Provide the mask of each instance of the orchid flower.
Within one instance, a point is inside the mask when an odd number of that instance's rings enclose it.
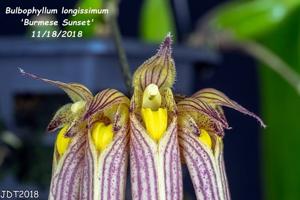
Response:
[[[62,89],[67,93],[73,102],[65,105],[60,108],[54,116],[47,128],[50,132],[60,129],[55,143],[53,160],[52,175],[49,196],[49,200],[64,200],[109,199],[113,199],[117,200],[125,198],[125,192],[127,168],[129,133],[129,99],[121,93],[112,89],[107,89],[99,93],[94,98],[90,91],[82,85],[75,83],[64,83],[41,78],[31,74],[27,73],[20,69],[22,74],[49,83]]]
[[[223,144],[222,139],[224,135],[224,129],[230,129],[221,106],[225,106],[234,109],[257,119],[264,128],[265,125],[260,118],[224,95],[224,94],[214,89],[203,89],[196,93],[190,97],[182,99],[177,103],[178,109],[178,131],[180,147],[183,159],[187,165],[192,181],[197,199],[200,200],[230,200],[230,194],[225,170],[223,154]]]
[[[264,128],[265,126],[261,119],[220,92],[214,89],[205,89],[201,90],[190,97],[178,96],[174,97],[172,89],[176,74],[175,65],[171,55],[171,36],[167,35],[156,54],[141,65],[133,75],[133,86],[134,92],[131,100],[119,92],[113,89],[106,89],[94,96],[85,86],[75,83],[64,83],[41,78],[20,69],[22,74],[38,79],[63,89],[69,96],[73,102],[62,106],[56,113],[48,126],[50,132],[60,129],[55,143],[53,161],[53,167],[49,198],[51,200],[68,200],[78,199],[83,200],[124,199],[128,153],[130,157],[130,164],[132,196],[132,200],[183,200],[182,170],[181,166],[182,162],[187,165],[198,200],[230,200],[230,195],[225,170],[223,154],[223,139],[225,129],[230,129],[223,111],[222,106],[234,109],[257,119]]]
[[[131,112],[130,116],[131,130],[130,155],[131,169],[132,193],[133,199],[182,199],[182,186],[180,160],[186,163],[194,186],[197,199],[202,200],[230,200],[230,195],[226,175],[223,157],[223,145],[222,138],[224,135],[224,129],[230,129],[221,106],[225,106],[234,109],[257,119],[264,128],[265,126],[261,119],[224,95],[224,94],[214,89],[202,89],[191,97],[176,96],[176,106],[171,88],[174,82],[176,72],[171,54],[171,37],[168,35],[162,44],[157,54],[148,60],[139,67],[135,73],[133,83],[134,91],[134,95],[131,101]],[[180,159],[177,144],[178,146],[177,136],[178,137],[181,155]]]
[[[131,100],[130,119],[131,132],[130,149],[131,182],[132,188],[132,199],[147,200],[162,200],[167,199],[171,200],[182,199],[182,175],[177,134],[177,123],[176,106],[171,88],[175,79],[175,67],[173,59],[171,57],[171,37],[167,36],[157,53],[152,57],[143,63],[136,71],[133,78],[133,83],[134,93]]]

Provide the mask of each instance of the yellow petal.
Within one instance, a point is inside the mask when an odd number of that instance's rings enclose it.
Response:
[[[110,124],[106,126],[104,123],[100,122],[96,122],[92,129],[92,138],[96,148],[99,151],[103,151],[106,147],[106,146],[110,144],[113,139],[114,134],[113,133],[113,129],[112,124]]]
[[[208,133],[205,129],[200,129],[200,133],[199,140],[210,148],[212,148],[212,143],[211,138]]]
[[[167,126],[167,117],[168,119],[167,110],[164,108],[160,108],[156,111],[154,111],[149,108],[142,108],[142,112],[141,110],[143,120],[145,124],[147,132],[151,137],[153,139],[156,141],[157,141],[161,138],[163,134],[166,130]]]
[[[57,136],[56,143],[56,148],[60,156],[65,152],[69,145],[71,139],[69,137],[65,137],[65,134],[68,129],[68,125],[65,125],[59,132]]]

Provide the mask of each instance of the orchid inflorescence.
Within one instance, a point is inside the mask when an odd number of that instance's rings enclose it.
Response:
[[[162,43],[157,53],[141,65],[134,74],[133,81],[133,87],[134,91],[131,100],[119,91],[112,89],[103,90],[94,96],[85,86],[77,83],[66,83],[44,79],[21,70],[22,74],[38,79],[58,87],[65,91],[71,99],[73,103],[66,104],[59,109],[49,124],[47,130],[51,132],[60,129],[55,143],[53,161],[52,176],[49,195],[49,200],[73,200],[124,199],[125,195],[127,168],[129,158],[131,179],[132,199],[137,200],[178,200],[183,199],[182,171],[181,165],[186,164],[190,174],[197,199],[212,200],[230,200],[230,195],[224,166],[223,153],[223,143],[224,129],[230,129],[221,106],[232,108],[257,119],[263,127],[265,126],[261,119],[215,89],[202,89],[190,97],[174,96],[172,89],[176,74],[174,61],[171,56],[171,38],[169,34]]]

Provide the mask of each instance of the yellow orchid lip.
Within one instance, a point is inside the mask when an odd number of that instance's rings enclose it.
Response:
[[[209,147],[211,150],[212,146],[212,141],[210,136],[206,130],[204,129],[200,129],[200,134],[198,138],[199,138],[199,140]]]
[[[68,147],[70,143],[71,139],[72,138],[66,137],[65,138],[65,134],[69,127],[68,125],[65,125],[59,132],[57,136],[56,143],[56,148],[60,156],[62,156],[64,154]]]
[[[95,122],[93,126],[91,132],[93,141],[97,150],[101,152],[102,151],[112,142],[114,136],[112,124],[106,125],[102,122]]]
[[[168,116],[166,108],[159,108],[158,110],[154,111],[150,108],[142,108],[142,112],[141,110],[143,120],[145,124],[147,132],[151,137],[153,139],[157,142],[158,142],[165,132],[167,128]]]
[[[167,128],[168,118],[167,108],[161,108],[162,100],[162,98],[159,89],[157,85],[152,83],[147,86],[143,92],[141,115],[147,131],[151,138],[157,142],[158,142],[163,135]]]

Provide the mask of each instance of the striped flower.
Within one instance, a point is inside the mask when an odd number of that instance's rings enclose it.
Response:
[[[173,60],[171,57],[171,37],[167,36],[156,55],[144,62],[135,72],[133,80],[134,94],[131,100],[130,124],[131,128],[130,153],[131,178],[132,190],[132,199],[149,200],[162,200],[167,199],[171,200],[182,199],[182,176],[177,135],[177,123],[176,106],[171,89],[175,78],[175,68]]]
[[[65,105],[60,108],[54,116],[48,126],[50,132],[60,129],[55,143],[53,160],[52,175],[49,196],[49,200],[87,200],[106,199],[117,200],[125,198],[125,188],[127,168],[129,133],[129,99],[119,92],[112,89],[107,89],[99,93],[94,98],[90,91],[82,85],[75,83],[67,83],[40,78],[32,74],[27,73],[20,69],[22,74],[47,82],[64,90],[74,102]]]
[[[178,149],[178,140],[179,143],[182,161],[186,163],[192,179],[197,198],[203,200],[228,200],[230,197],[225,170],[223,156],[223,144],[222,139],[224,135],[224,129],[229,129],[229,127],[221,106],[229,107],[255,118],[259,121],[262,126],[265,126],[259,117],[258,117],[227,97],[222,93],[213,89],[204,89],[198,92],[191,97],[186,98],[181,96],[176,96],[176,105],[171,88],[174,82],[176,72],[171,54],[171,37],[167,36],[156,55],[145,62],[135,71],[133,82],[134,94],[131,100],[131,111],[130,115],[131,133],[130,151],[132,194],[132,199],[182,199],[182,186],[180,160]]]
[[[63,89],[69,96],[73,102],[65,105],[59,109],[47,127],[50,132],[60,129],[55,144],[53,162],[53,168],[49,200],[73,200],[124,199],[128,154],[130,154],[130,164],[132,196],[132,200],[183,200],[183,194],[181,162],[186,163],[193,183],[197,199],[206,200],[229,200],[230,198],[223,158],[223,142],[224,130],[229,128],[222,106],[232,108],[257,119],[263,127],[265,126],[261,119],[215,89],[205,89],[201,90],[190,97],[179,97],[174,98],[172,90],[176,74],[174,61],[171,56],[171,38],[168,34],[155,55],[143,63],[136,71],[133,78],[133,86],[134,92],[131,101],[121,93],[112,89],[106,89],[95,96],[85,87],[76,83],[64,83],[41,78],[21,70],[22,74],[38,79]]]
[[[224,94],[214,89],[203,89],[196,93],[192,96],[181,100],[177,103],[178,109],[178,127],[179,142],[182,155],[184,161],[187,165],[194,187],[197,199],[202,200],[230,200],[230,195],[226,175],[223,156],[223,144],[222,139],[224,135],[224,129],[229,129],[229,127],[221,106],[225,106],[234,109],[257,119],[264,128],[265,126],[261,119],[224,95]]]

